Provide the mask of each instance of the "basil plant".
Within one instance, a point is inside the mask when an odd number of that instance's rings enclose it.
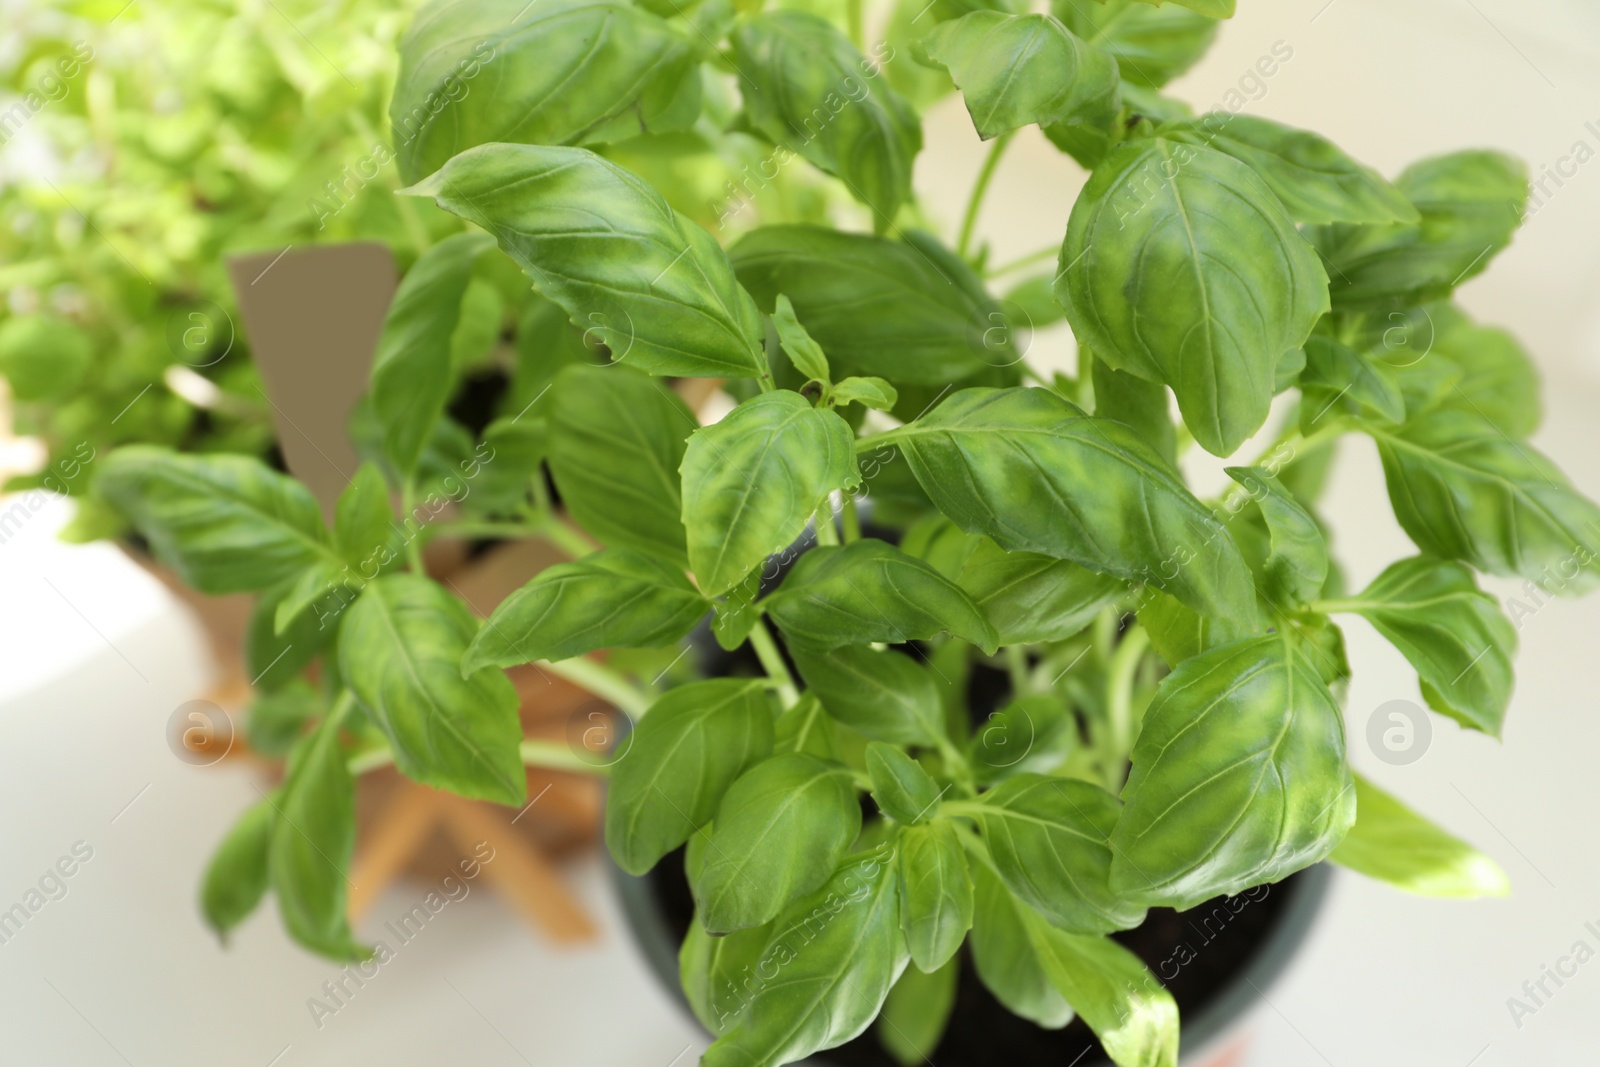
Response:
[[[249,655],[267,671],[250,730],[289,745],[287,778],[229,834],[205,879],[204,911],[225,932],[272,890],[292,936],[335,958],[363,953],[344,913],[356,775],[389,762],[416,782],[509,805],[526,804],[523,764],[580,765],[567,748],[521,737],[509,668],[531,663],[586,685],[636,722],[610,763],[605,839],[622,869],[640,875],[681,848],[696,910],[681,956],[683,991],[712,1034],[706,1065],[786,1064],[858,1037],[883,1013],[883,1040],[910,1063],[937,1044],[965,966],[1010,1010],[1047,1028],[1081,1016],[1117,1065],[1174,1065],[1180,1038],[1175,1000],[1114,934],[1140,925],[1150,907],[1187,908],[1330,860],[1417,893],[1460,898],[1507,891],[1496,864],[1352,772],[1340,702],[1350,673],[1339,621],[1361,615],[1411,663],[1428,707],[1464,728],[1498,736],[1511,692],[1515,630],[1474,574],[1520,577],[1560,595],[1594,587],[1600,512],[1527,442],[1540,420],[1535,372],[1514,339],[1460,312],[1450,294],[1510,242],[1527,194],[1522,164],[1489,150],[1430,157],[1388,181],[1318,135],[1228,110],[1197,116],[1160,87],[1198,59],[1231,1],[1059,3],[1050,14],[945,5],[888,13],[888,38],[867,48],[859,3],[837,13],[724,2],[442,0],[422,9],[404,39],[392,113],[408,188],[472,227],[426,250],[407,274],[380,344],[363,421],[364,466],[326,527],[305,488],[253,460],[128,448],[105,462],[99,484],[167,560],[200,589],[260,593]],[[1033,125],[1088,171],[1051,269],[1001,295],[973,226],[988,178],[1017,129]],[[472,270],[487,257],[519,266],[557,328],[510,372],[513,402],[483,428],[455,426],[443,412],[463,378],[450,356]],[[1361,589],[1345,588],[1317,507],[1330,463],[1347,434],[1376,442],[1395,516],[1418,549]],[[991,150],[956,241],[929,232],[911,182],[925,104],[955,89]],[[481,620],[425,570],[420,546],[435,537],[552,537],[569,553]],[[1047,320],[1054,305],[1077,339],[1077,373],[1046,378],[1015,356],[1018,309]],[[702,427],[667,379],[720,379],[736,406]],[[1230,458],[1231,491],[1202,500],[1179,466],[1192,448]],[[460,446],[460,508],[433,510],[443,426]],[[438,93],[460,64],[490,51],[485,92]],[[728,668],[697,679],[674,667],[688,642],[710,663],[719,644]]]

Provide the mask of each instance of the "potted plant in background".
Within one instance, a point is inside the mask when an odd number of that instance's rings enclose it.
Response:
[[[1336,616],[1363,615],[1413,664],[1429,707],[1466,728],[1497,735],[1510,695],[1515,632],[1472,572],[1522,576],[1568,594],[1592,588],[1597,510],[1525,441],[1540,418],[1533,372],[1514,341],[1470,322],[1448,298],[1511,240],[1527,190],[1521,165],[1492,151],[1435,156],[1388,182],[1317,135],[1226,111],[1197,117],[1158,89],[1199,55],[1232,5],[1058,7],[1053,15],[942,11],[913,45],[929,80],[945,70],[992,149],[955,248],[919,229],[910,169],[923,137],[915,106],[880,76],[893,48],[867,53],[860,5],[830,17],[702,4],[686,12],[591,2],[536,7],[482,0],[424,8],[404,40],[394,122],[462,55],[493,46],[500,88],[444,108],[401,162],[411,189],[480,229],[434,246],[408,275],[372,378],[368,465],[342,498],[330,532],[301,486],[254,460],[125,448],[100,466],[99,488],[179,571],[202,588],[276,590],[270,637],[321,661],[320,695],[299,726],[286,780],[227,837],[204,882],[206,916],[225,932],[272,890],[291,935],[336,959],[363,954],[344,912],[355,776],[390,761],[416,782],[509,805],[525,804],[523,766],[585,764],[569,746],[520,736],[505,669],[533,663],[583,684],[637,721],[610,764],[606,838],[619,866],[637,876],[680,850],[695,913],[679,955],[685,997],[714,1037],[704,1064],[784,1064],[841,1046],[838,1062],[871,1062],[862,1034],[907,1063],[941,1054],[981,1014],[950,1011],[959,990],[978,989],[1042,1032],[1079,1018],[1117,1065],[1176,1063],[1180,1004],[1125,940],[1155,910],[1240,898],[1327,859],[1417,893],[1459,898],[1507,891],[1494,863],[1350,771],[1339,699],[1350,673]],[[472,261],[503,254],[613,361],[560,369],[538,411],[486,429],[477,443],[510,440],[472,474],[507,484],[512,515],[431,523],[417,510],[422,455],[460,378],[449,354]],[[1089,170],[1051,273],[1013,298],[1019,307],[1047,286],[1078,338],[1078,373],[1044,380],[1016,359],[970,223],[1009,135],[1033,123]],[[1332,562],[1316,502],[1338,439],[1354,432],[1377,442],[1395,515],[1420,550],[1353,592]],[[420,563],[418,544],[449,533],[514,537],[561,530],[545,469],[567,515],[602,547],[543,571],[481,621]],[[754,137],[769,144],[753,211],[723,201],[695,214],[752,227],[727,248],[674,203],[696,196],[700,163]],[[1178,467],[1190,447],[1230,457],[1263,428],[1275,395],[1295,391],[1291,414],[1217,500],[1201,501]],[[711,637],[757,669],[695,680],[651,676],[709,615]],[[723,378],[737,406],[703,427],[661,378]],[[847,197],[869,212],[859,229],[817,223]],[[1397,322],[1427,358],[1395,351]]]
[[[335,11],[297,2],[270,7],[189,2],[88,13],[41,6],[22,12],[2,60],[5,88],[19,99],[0,125],[0,294],[0,371],[10,386],[16,432],[39,440],[45,452],[35,470],[5,472],[7,490],[39,488],[76,498],[78,511],[63,535],[75,541],[117,536],[126,529],[118,515],[89,493],[93,460],[123,442],[159,443],[185,451],[272,455],[275,442],[271,411],[238,324],[223,257],[238,248],[281,248],[318,241],[381,240],[407,262],[435,239],[460,227],[423,206],[396,198],[383,117],[395,70],[394,43],[411,6],[391,0],[363,0]]]

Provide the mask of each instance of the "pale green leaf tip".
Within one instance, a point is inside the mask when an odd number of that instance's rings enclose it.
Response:
[[[443,184],[444,167],[432,174],[410,185],[396,190],[396,195],[419,197],[437,197]]]

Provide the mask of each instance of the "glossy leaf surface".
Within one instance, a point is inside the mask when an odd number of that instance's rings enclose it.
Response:
[[[479,626],[466,607],[433,581],[409,574],[395,574],[369,582],[342,622],[339,645],[340,671],[359,703],[393,746],[397,768],[413,780],[463,795],[510,805],[525,802],[526,782],[518,748],[522,736],[516,692],[509,679],[498,670],[477,671],[463,678],[462,659]]]
[[[550,469],[564,504],[581,527],[609,546],[643,551],[682,568],[687,563],[679,472],[689,436],[699,425],[682,400],[662,383],[618,369],[578,365],[564,369],[551,387]]]
[[[1081,933],[1101,933],[1134,927],[1144,918],[1145,907],[1121,897],[1111,889],[1112,850],[1109,841],[1119,813],[1119,802],[1103,790],[1084,781],[1021,773],[988,792],[971,812],[977,819],[999,874],[1013,893],[1060,928]]]
[[[798,537],[827,494],[859,482],[851,432],[844,420],[832,412],[816,409],[798,393],[782,390],[748,399],[718,423],[700,429],[690,438],[682,464],[683,520],[688,532],[688,558],[702,591],[712,596],[729,590],[772,553],[781,550]]]
[[[659,698],[637,725],[624,753],[613,765],[608,790],[605,825],[606,843],[620,866],[631,874],[642,874],[711,819],[728,787],[747,769],[771,755],[774,739],[773,719],[763,685],[751,680],[716,679],[684,685]]]
[[[1060,257],[1056,292],[1078,339],[1118,370],[1171,385],[1194,439],[1213,454],[1228,455],[1263,424],[1273,392],[1278,361],[1286,351],[1299,347],[1328,305],[1326,276],[1313,248],[1301,237],[1276,196],[1248,166],[1218,151],[1155,138],[1120,145],[1096,168],[1074,206]]]
[[[756,973],[780,972],[780,980],[761,983],[731,1030],[724,1032],[702,1057],[703,1067],[752,1067],[793,1062],[821,1049],[836,1047],[867,1029],[906,966],[907,954],[900,926],[896,870],[890,850],[881,849],[853,856],[838,867],[815,894],[799,901],[774,924],[774,933],[764,952]]]
[[[540,660],[560,660],[606,648],[658,647],[680,640],[711,608],[680,571],[642,554],[622,549],[607,549],[574,561],[548,567],[498,606],[475,637],[461,665],[469,673],[485,666],[508,666]]]
[[[1256,615],[1247,566],[1226,530],[1167,467],[1123,424],[1090,416],[1048,390],[1020,389],[968,389],[955,393],[927,415],[892,435],[917,478],[941,511],[966,530],[987,535],[1004,549],[1034,552],[1071,561],[1095,571],[1131,580],[1163,580],[1172,594],[1200,611],[1250,620]]]
[[[1033,552],[1008,552],[984,538],[966,559],[958,582],[994,627],[1001,645],[1060,640],[1080,632],[1108,604],[1125,588],[1126,582],[1087,569],[1074,563]]]
[[[1517,634],[1494,597],[1480,590],[1466,566],[1427,557],[1417,557],[1392,564],[1358,595],[1332,608],[1361,614],[1406,657],[1418,673],[1428,705],[1468,727],[1498,736],[1511,694]]]
[[[1420,896],[1454,898],[1507,897],[1512,886],[1504,871],[1491,858],[1432,823],[1358,774],[1354,779],[1357,802],[1357,819],[1345,838],[1329,857],[1333,862]]]
[[[930,824],[905,828],[897,839],[900,874],[901,914],[908,949],[915,967],[930,973],[947,964],[960,948],[973,921],[974,895],[965,852],[950,823],[941,819]]]
[[[931,743],[944,732],[938,684],[931,670],[906,653],[893,650],[877,651],[863,646],[845,646],[826,653],[798,647],[791,650],[802,677],[830,716],[874,740],[903,743]]]
[[[477,256],[494,242],[483,233],[462,233],[444,239],[424,252],[403,278],[388,310],[373,359],[370,387],[371,409],[383,431],[385,451],[394,468],[404,477],[410,477],[450,396],[453,375],[450,342],[460,320],[462,304]]]
[[[1164,680],[1147,712],[1132,754],[1132,770],[1122,796],[1125,806],[1111,838],[1113,887],[1126,898],[1184,909],[1216,895],[1279,879],[1328,855],[1354,819],[1355,803],[1345,751],[1341,710],[1312,665],[1279,634],[1228,644],[1183,662]]]
[[[1250,115],[1211,112],[1185,125],[1162,127],[1162,137],[1209,147],[1233,157],[1250,166],[1278,196],[1294,220],[1301,223],[1417,223],[1419,215],[1408,199],[1374,170],[1359,163],[1321,135]]]
[[[400,70],[390,112],[401,173],[410,182],[434,172],[460,151],[491,142],[561,145],[597,144],[690,127],[700,111],[699,55],[684,33],[641,7],[593,0],[547,0],[531,5],[522,0],[436,0],[419,11],[400,43]]]
[[[1445,296],[1460,283],[1483,271],[1496,253],[1508,245],[1522,217],[1528,193],[1527,167],[1518,159],[1492,151],[1464,151],[1424,159],[1403,171],[1394,184],[1420,212],[1420,222],[1388,226],[1334,226],[1312,231],[1310,235],[1329,264],[1330,292],[1334,305],[1341,308],[1405,307]]]
[[[359,959],[366,952],[355,940],[346,916],[348,871],[355,844],[355,782],[346,765],[346,755],[338,742],[343,716],[331,713],[314,732],[301,739],[289,757],[287,777],[274,795],[268,859],[271,883],[281,919],[293,939],[311,951],[336,959]]]
[[[874,375],[896,382],[940,385],[976,374],[997,363],[1009,363],[1014,357],[993,347],[998,335],[988,332],[1004,323],[1004,315],[964,266],[931,257],[909,242],[808,226],[766,226],[750,232],[730,248],[729,255],[739,278],[763,309],[773,307],[778,294],[786,294],[805,329],[825,350],[836,374]]]
[[[303,485],[254,459],[231,455],[182,455],[154,446],[137,445],[122,448],[104,460],[95,482],[100,493],[127,516],[148,541],[158,559],[172,567],[186,583],[205,593],[223,593],[260,590],[300,574],[307,566],[332,556],[315,499]]]
[[[708,932],[715,935],[760,925],[778,916],[790,903],[824,884],[861,828],[861,817],[849,771],[841,765],[792,752],[753,765],[726,790],[718,808],[703,870],[693,884],[699,914]]]
[[[581,148],[486,144],[452,157],[439,171],[405,191],[431,197],[442,208],[487,229],[530,278],[540,294],[564,308],[572,322],[608,347],[613,360],[663,375],[754,377],[764,373],[759,341],[763,334],[757,310],[734,278],[722,249],[708,232],[672,209],[657,190],[629,171]]]
[[[1118,81],[1117,64],[1111,57],[1084,42],[1051,14],[1010,15],[995,11],[977,11],[939,25],[921,43],[931,61],[949,70],[954,83],[961,90],[978,134],[986,140],[1025,125],[1063,125],[1082,120],[1084,111],[1112,111]]]
[[[864,538],[843,546],[816,547],[803,555],[778,590],[765,600],[767,611],[791,641],[824,651],[842,646],[874,643],[900,644],[915,639],[929,639],[945,631],[993,653],[998,643],[995,631],[964,591],[930,565],[882,541]]]
[[[1600,583],[1594,548],[1600,529],[1600,507],[1578,493],[1554,465],[1532,447],[1512,441],[1476,415],[1440,409],[1393,431],[1369,430],[1377,442],[1396,519],[1422,551],[1443,558],[1460,560],[1488,573],[1519,576],[1546,583],[1562,596],[1583,593]]]
[[[887,84],[877,81],[879,69],[864,58],[848,38],[828,21],[809,12],[790,10],[755,14],[737,24],[730,37],[734,65],[740,76],[741,93],[752,124],[768,138],[842,180],[854,198],[871,208],[878,229],[892,223],[902,203],[909,199],[913,160],[922,147],[921,123],[914,109]]]

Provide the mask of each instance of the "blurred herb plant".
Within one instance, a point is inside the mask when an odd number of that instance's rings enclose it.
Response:
[[[88,492],[91,482],[72,461],[124,442],[160,443],[187,451],[267,454],[274,441],[271,413],[240,332],[224,264],[227,254],[332,240],[383,239],[407,261],[435,235],[458,227],[391,195],[397,184],[383,115],[395,71],[394,42],[408,15],[406,0],[353,0],[333,6],[292,0],[262,6],[226,0],[181,0],[157,4],[67,3],[16,10],[0,66],[10,105],[0,110],[0,375],[10,383],[18,432],[42,438],[49,454],[40,471],[11,479],[9,489],[38,486],[83,498],[70,538],[86,539],[118,533],[121,523]]]
[[[412,188],[476,228],[432,247],[407,274],[373,372],[368,466],[345,495],[330,533],[303,487],[253,460],[130,448],[104,462],[100,487],[198,588],[261,593],[253,655],[289,657],[272,683],[296,690],[288,778],[229,835],[205,880],[205,913],[226,932],[271,888],[293,936],[333,957],[362,952],[343,914],[355,775],[390,760],[415,781],[511,805],[524,802],[523,764],[580,765],[569,750],[520,738],[507,667],[536,661],[606,696],[638,723],[613,763],[605,835],[618,864],[637,875],[682,846],[697,911],[681,957],[684,991],[715,1038],[706,1065],[786,1064],[857,1037],[883,1012],[885,1043],[909,1064],[936,1045],[965,965],[1011,1010],[1047,1028],[1081,1017],[1123,1067],[1177,1062],[1178,1008],[1158,980],[1110,935],[1139,925],[1150,906],[1185,908],[1332,860],[1415,893],[1457,897],[1505,893],[1500,868],[1350,770],[1340,700],[1350,673],[1336,616],[1362,615],[1414,666],[1428,706],[1466,728],[1498,736],[1511,692],[1515,631],[1473,572],[1520,577],[1567,595],[1593,588],[1598,510],[1526,441],[1539,423],[1536,377],[1516,342],[1455,309],[1450,292],[1510,242],[1527,189],[1521,164],[1485,150],[1427,158],[1389,182],[1318,135],[1226,111],[1196,117],[1159,87],[1197,59],[1232,4],[1061,3],[1050,15],[934,6],[920,38],[895,14],[888,46],[863,51],[862,8],[828,9],[456,0],[425,7],[406,35],[391,120],[418,133],[400,164]],[[457,374],[450,352],[474,261],[509,256],[556,313],[604,344],[609,366],[534,353],[512,384],[530,406],[468,440],[490,517],[428,519],[411,505]],[[1052,271],[1023,288],[1052,292],[1078,340],[1078,373],[1042,380],[1017,359],[971,221],[1003,146],[1032,124],[1088,170]],[[1420,551],[1351,592],[1331,559],[1317,501],[1338,441],[1353,433],[1376,442],[1395,515]],[[955,247],[914,226],[918,109],[955,85],[991,151]],[[448,534],[554,535],[575,558],[542,573],[481,622],[421,568],[418,543]],[[677,647],[708,615],[714,640],[760,666],[661,690],[622,667],[629,650]],[[731,202],[692,176],[732,138],[761,144],[772,165],[729,247],[717,238]],[[1186,448],[1228,457],[1258,433],[1282,392],[1292,413],[1216,501],[1197,498],[1177,465]],[[418,117],[444,70],[488,46],[496,86]],[[702,428],[663,377],[725,378],[738,406]],[[604,547],[591,552],[555,517],[546,470],[570,519]],[[288,679],[320,658],[320,692]],[[818,224],[825,208],[864,227]]]

